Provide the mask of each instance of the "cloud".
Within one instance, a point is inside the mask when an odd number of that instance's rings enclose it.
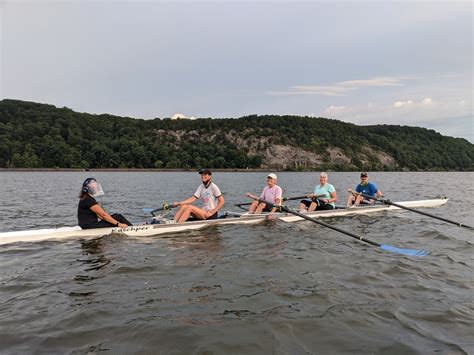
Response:
[[[335,115],[340,114],[345,112],[346,110],[345,106],[337,106],[331,105],[331,106],[325,109],[324,112],[326,114],[331,115]]]
[[[411,105],[413,105],[413,101],[412,100],[409,100],[405,101],[398,101],[394,102],[393,107],[397,108],[404,107]]]
[[[330,85],[297,85],[289,87],[287,90],[281,91],[270,91],[266,93],[269,95],[281,96],[298,95],[310,95],[333,96],[345,96],[354,91],[366,87],[374,88],[375,87],[386,87],[403,86],[402,80],[414,79],[414,77],[376,77],[372,78],[337,82]]]
[[[399,78],[395,77],[374,77],[376,78],[359,80],[345,81],[336,83],[336,85],[356,88],[365,87],[377,87],[398,86],[402,86],[401,80],[406,79],[410,77],[403,77]]]
[[[289,87],[287,91],[271,91],[267,93],[270,95],[280,96],[299,95],[311,95],[334,96],[346,96],[349,92],[353,90],[353,88],[340,87],[336,86],[319,86],[313,85],[309,86],[303,85],[293,86]]]
[[[400,101],[395,101],[393,105],[394,108],[411,107],[409,106],[418,105],[425,105],[425,106],[434,104],[434,102],[431,97],[426,97],[418,103],[414,103],[412,100]]]
[[[385,102],[377,102],[371,101],[366,104],[342,105],[332,105],[322,110],[322,115],[324,116],[342,120],[362,125],[380,124],[381,122],[405,125],[412,125],[435,128],[445,134],[449,134],[457,136],[464,136],[473,141],[473,126],[471,122],[470,127],[470,132],[464,131],[464,135],[460,126],[457,132],[453,125],[454,119],[466,121],[468,117],[472,119],[472,101],[467,100],[454,97],[446,99],[426,97],[417,99],[410,99]]]

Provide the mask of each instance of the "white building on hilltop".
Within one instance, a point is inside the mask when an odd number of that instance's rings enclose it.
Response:
[[[183,114],[179,113],[175,113],[171,116],[171,120],[185,119],[189,119],[192,120],[197,119],[193,116],[191,116],[189,117]]]

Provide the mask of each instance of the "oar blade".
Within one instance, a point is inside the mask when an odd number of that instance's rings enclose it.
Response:
[[[405,249],[396,247],[389,245],[381,244],[380,247],[383,250],[391,252],[410,256],[421,257],[428,255],[428,251],[421,249],[417,250],[413,249]]]
[[[143,212],[148,213],[154,214],[154,212],[157,212],[165,210],[169,210],[174,207],[167,204],[163,204],[162,207],[154,208],[142,208]]]

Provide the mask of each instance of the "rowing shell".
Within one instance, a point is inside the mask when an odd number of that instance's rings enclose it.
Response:
[[[0,245],[17,242],[31,242],[49,240],[58,240],[74,238],[86,238],[95,237],[112,234],[134,237],[144,237],[155,236],[186,231],[198,230],[207,227],[221,225],[244,224],[254,224],[262,222],[267,218],[267,214],[243,214],[239,216],[229,215],[225,218],[209,220],[187,222],[180,224],[147,224],[131,226],[124,229],[116,227],[111,228],[89,229],[82,230],[79,226],[8,232],[0,233]],[[377,213],[375,212],[400,210],[400,208],[390,205],[372,205],[349,208],[311,212],[306,214],[312,217],[333,217],[351,215]],[[398,202],[396,203],[408,207],[416,208],[425,207],[438,207],[444,205],[448,200],[447,198],[438,199]],[[273,218],[288,222],[294,222],[302,220],[302,218],[288,213],[275,213]]]

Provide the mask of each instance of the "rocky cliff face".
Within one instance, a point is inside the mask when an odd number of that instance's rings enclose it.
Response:
[[[324,165],[342,165],[356,168],[355,162],[341,148],[335,147],[326,148],[322,153],[315,153],[301,148],[286,144],[278,144],[278,138],[274,137],[257,137],[251,134],[249,130],[241,132],[232,130],[227,132],[216,132],[203,134],[195,130],[191,131],[179,130],[172,131],[162,130],[155,131],[158,137],[173,136],[173,148],[178,149],[183,142],[195,141],[201,143],[205,142],[210,144],[223,139],[227,142],[233,145],[238,149],[246,149],[249,154],[262,156],[262,168],[277,170],[299,170],[314,169]],[[384,151],[377,150],[367,145],[362,148],[362,152],[355,158],[364,164],[375,163],[381,166],[386,166],[395,169],[397,164],[394,158]]]
[[[342,165],[349,166],[354,164],[353,160],[349,157],[339,148],[327,148],[325,154],[318,154],[304,150],[300,148],[286,145],[272,145],[260,153],[263,158],[262,167],[281,170],[292,169],[307,169],[316,168],[324,164]],[[364,153],[356,157],[365,164],[374,163],[374,161],[380,165],[392,168],[396,168],[397,165],[395,159],[388,154],[379,150],[375,150],[368,146],[363,149]]]
[[[324,156],[303,150],[303,149],[291,146],[283,145],[270,145],[268,148],[261,152],[259,152],[263,158],[262,167],[265,168],[280,170],[291,169],[302,169],[319,166],[324,163]]]

